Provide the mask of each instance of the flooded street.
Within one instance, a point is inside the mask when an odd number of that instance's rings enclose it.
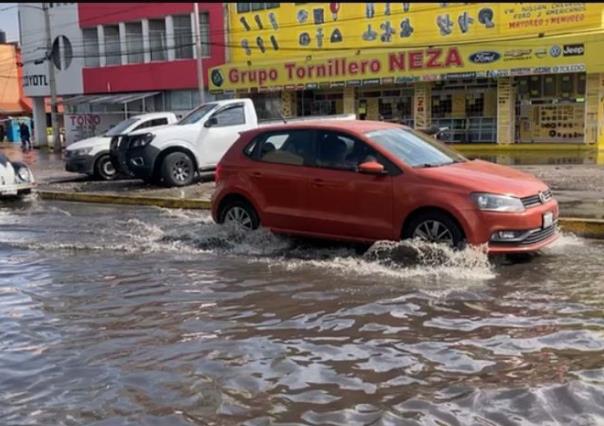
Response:
[[[379,244],[364,252],[360,248],[296,241],[259,231],[246,236],[215,226],[206,212],[29,200],[0,206],[0,417],[3,425],[326,424],[485,425],[604,424],[604,243],[566,235],[531,262],[514,264],[489,258],[474,249],[454,253],[411,244]]]

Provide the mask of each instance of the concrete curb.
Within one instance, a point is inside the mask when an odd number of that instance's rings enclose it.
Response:
[[[563,231],[572,233],[579,236],[591,238],[604,239],[604,220],[600,219],[578,218],[561,218],[559,220],[559,225]]]
[[[78,192],[67,192],[39,190],[35,192],[43,199],[48,200],[70,201],[109,204],[136,205],[159,206],[157,207],[188,209],[210,209],[211,205],[209,201],[198,199],[187,199],[164,197],[134,196],[129,195],[125,196],[118,195]]]
[[[182,209],[210,209],[211,204],[208,200],[194,199],[187,199],[163,197],[133,196],[127,196],[103,194],[79,192],[66,192],[39,190],[35,192],[43,199],[48,200],[53,200],[111,204],[136,205],[156,206],[160,207]],[[604,220],[600,219],[578,218],[569,217],[567,218],[559,218],[559,224],[562,230],[566,232],[571,232],[577,235],[590,238],[604,239]]]

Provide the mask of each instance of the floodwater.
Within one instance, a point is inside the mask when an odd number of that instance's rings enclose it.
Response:
[[[604,423],[604,244],[564,234],[557,244],[526,264],[495,261],[474,250],[453,253],[415,244],[379,244],[365,253],[355,247],[322,245],[279,237],[260,231],[245,236],[212,224],[206,212],[38,201],[34,199],[0,206],[0,424],[5,425],[167,425],[211,424],[480,425],[588,425]]]

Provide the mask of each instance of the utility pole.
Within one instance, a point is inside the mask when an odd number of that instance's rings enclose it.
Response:
[[[51,100],[51,116],[53,140],[53,151],[56,153],[60,153],[62,149],[62,146],[60,138],[58,118],[57,102],[56,85],[54,65],[52,59],[52,42],[50,28],[50,17],[47,3],[42,3],[42,8],[44,12],[46,37],[46,60],[48,64],[49,81]]]
[[[202,55],[201,38],[199,16],[199,12],[198,3],[194,1],[194,22],[195,46],[196,50],[197,66],[198,88],[200,96],[200,103],[203,104],[205,103],[204,94],[204,85],[203,72]]]

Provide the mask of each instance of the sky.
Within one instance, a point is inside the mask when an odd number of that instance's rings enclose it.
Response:
[[[7,40],[8,42],[15,41],[19,41],[18,17],[16,3],[0,3],[0,30],[1,30],[6,32]]]

